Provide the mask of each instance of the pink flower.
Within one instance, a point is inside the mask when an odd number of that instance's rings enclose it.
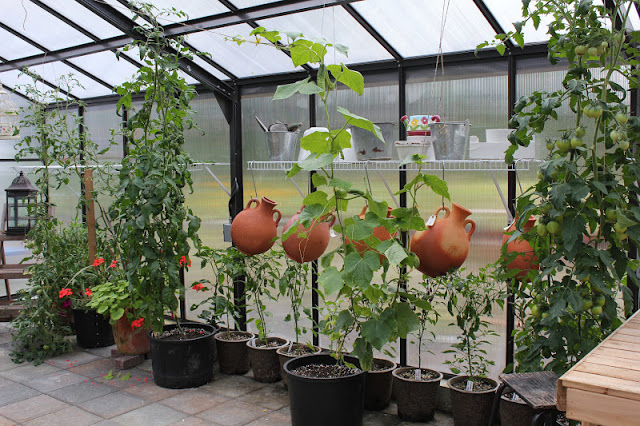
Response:
[[[65,309],[70,307],[72,303],[71,300],[68,299],[63,302],[62,307],[65,308]]]
[[[59,291],[59,298],[63,298],[67,296],[71,296],[72,294],[72,290],[68,288],[64,288]]]
[[[117,266],[117,260],[115,259],[113,260],[112,261],[109,267],[112,268],[118,267]]]
[[[90,298],[93,294],[91,289],[86,289],[85,291],[85,295]]]
[[[135,328],[139,328],[143,326],[144,322],[144,318],[141,318],[141,317],[133,321],[131,325],[133,331]]]
[[[201,283],[197,283],[193,285],[192,288],[193,289],[197,291],[203,291],[204,289],[204,285]]]
[[[421,119],[421,122],[426,125],[427,123],[428,125],[428,121],[429,121],[427,117],[425,116],[424,115]]]
[[[101,265],[101,264],[105,262],[104,258],[99,258],[95,259],[92,265],[96,267]]]

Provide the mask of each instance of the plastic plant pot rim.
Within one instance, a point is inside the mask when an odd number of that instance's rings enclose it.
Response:
[[[289,368],[290,363],[303,362],[307,359],[316,357],[329,358],[336,361],[330,354],[325,354],[322,353],[318,354],[311,354],[289,359],[283,366],[284,371],[293,378],[308,381],[321,381],[325,383],[338,382],[345,379],[353,378],[365,374],[366,372],[358,367],[359,371],[355,373],[343,376],[327,378],[319,377],[314,377],[299,375],[292,372]],[[302,364],[299,366],[315,364],[312,362],[306,364]],[[358,358],[349,357],[352,361]],[[320,364],[323,362],[318,362],[316,364]]]
[[[427,370],[438,374],[438,377],[432,379],[426,380],[420,380],[420,381],[413,379],[405,378],[398,375],[405,371],[412,371],[417,369],[417,367],[401,367],[393,370],[393,376],[399,380],[408,382],[423,383],[430,383],[442,381],[443,375],[441,372],[434,370],[425,368],[421,368],[421,370]]]
[[[495,393],[498,387],[498,383],[494,380],[489,378],[482,378],[482,380],[490,382],[494,385],[491,389],[484,391],[468,391],[461,389],[456,388],[452,386],[452,382],[453,383],[461,381],[466,381],[470,376],[455,376],[457,377],[450,378],[447,382],[450,389],[457,392],[469,394],[478,394]]]
[[[223,332],[219,332],[214,335],[214,339],[217,341],[226,342],[241,342],[243,343],[248,341],[254,338],[255,334],[250,332],[240,331],[221,331]],[[230,340],[223,338],[223,334],[228,334],[226,333],[233,334],[239,334],[247,336],[247,338],[245,339],[236,339]]]
[[[246,342],[247,347],[256,350],[277,350],[288,345],[289,342],[285,339],[280,337],[274,337],[267,337],[267,342],[271,342],[276,341],[283,344],[278,346],[274,346],[268,347],[269,346],[259,347],[255,346],[256,342],[260,340],[256,337],[251,339]]]
[[[184,328],[197,328],[204,329],[209,332],[209,334],[203,335],[188,339],[178,340],[167,340],[155,337],[152,330],[149,330],[148,335],[150,340],[160,342],[172,344],[188,344],[195,341],[204,339],[213,336],[218,333],[218,329],[215,327],[209,324],[196,323],[192,322],[188,322],[186,323],[181,323],[180,326]],[[177,324],[168,324],[163,326],[163,330],[165,331],[177,328]]]

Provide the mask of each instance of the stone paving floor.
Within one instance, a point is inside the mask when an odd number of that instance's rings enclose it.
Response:
[[[154,384],[150,360],[132,369],[120,371],[113,369],[113,361],[110,357],[111,348],[88,349],[74,348],[74,352],[49,359],[37,367],[29,363],[15,364],[9,358],[11,340],[9,323],[0,323],[0,426],[20,424],[31,425],[146,425],[290,425],[288,393],[281,383],[265,384],[254,381],[250,372],[243,376],[228,376],[216,372],[213,382],[199,388],[178,390],[161,388]],[[382,412],[365,412],[364,425],[405,425],[418,423],[402,422],[397,416],[397,409],[394,402]],[[449,415],[437,412],[434,421],[420,424],[434,426],[453,426],[453,421]]]

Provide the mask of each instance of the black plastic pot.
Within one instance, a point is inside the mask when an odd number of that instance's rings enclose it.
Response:
[[[250,363],[248,353],[248,349],[246,343],[250,340],[254,338],[254,334],[250,332],[234,331],[229,332],[226,331],[215,334],[214,338],[216,342],[217,350],[217,355],[221,373],[230,375],[237,374],[245,374],[250,368]],[[226,337],[230,333],[236,335],[240,334],[244,338],[237,340],[227,340]]]
[[[288,386],[287,380],[287,376],[283,368],[284,365],[288,360],[299,357],[298,356],[290,355],[287,353],[289,349],[288,345],[278,349],[276,352],[277,354],[280,366],[280,372],[281,378],[283,382],[284,387],[287,388]],[[313,352],[309,354],[316,354],[322,352],[322,349],[316,346],[313,346]],[[301,343],[294,343],[291,348],[303,347],[307,347],[309,346]]]
[[[365,409],[378,411],[387,407],[390,403],[391,397],[393,378],[392,372],[396,367],[395,363],[388,360],[375,358],[374,364],[384,368],[380,370],[371,370],[366,372],[365,403]]]
[[[319,364],[335,365],[337,361],[328,354],[313,354],[291,359],[284,364],[284,369],[287,376],[292,426],[358,426],[363,424],[364,394],[366,376],[364,371],[338,378],[316,378],[300,376],[291,371],[306,365]],[[345,357],[346,361],[355,365],[359,365],[358,359],[351,357]]]
[[[97,313],[95,309],[79,309],[73,308],[73,316],[75,325],[77,342],[78,346],[85,348],[95,348],[111,346],[115,343],[111,326],[108,319],[102,315]]]
[[[213,337],[216,331],[215,327],[207,324],[191,323],[181,323],[182,328],[195,328],[205,330],[207,334],[186,340],[168,340],[155,338],[152,332],[149,332],[153,371],[155,384],[161,387],[176,389],[188,388],[201,386],[211,381],[213,377],[213,361],[214,341]],[[165,331],[174,329],[178,326],[174,324],[164,326]]]
[[[493,403],[493,399],[498,385],[494,380],[488,379],[481,379],[493,384],[492,389],[480,392],[468,391],[458,389],[451,385],[461,382],[466,383],[468,376],[458,376],[448,380],[450,390],[452,410],[452,414],[454,419],[454,425],[459,426],[483,426],[487,425],[489,421]]]
[[[438,377],[430,380],[416,380],[405,378],[400,376],[401,373],[415,370],[415,367],[404,367],[393,370],[393,384],[398,410],[398,414],[401,419],[416,422],[427,422],[433,419],[437,403],[438,392],[443,374],[434,370],[429,370],[438,374]]]
[[[500,421],[502,426],[529,426],[532,424],[533,418],[536,413],[533,408],[532,408],[522,400],[514,401],[503,394],[501,398],[499,410],[500,414]]]
[[[276,351],[287,344],[287,340],[277,337],[268,337],[266,342],[275,342],[279,346],[263,347],[255,347],[259,340],[253,339],[247,342],[248,352],[250,362],[253,373],[254,379],[259,382],[268,383],[272,383],[280,380],[280,366]]]

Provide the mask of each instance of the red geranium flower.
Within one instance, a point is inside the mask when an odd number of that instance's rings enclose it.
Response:
[[[73,294],[71,289],[67,288],[64,288],[59,291],[59,298],[63,298],[67,296],[71,296]]]
[[[139,328],[143,326],[144,322],[144,318],[142,318],[140,317],[132,322],[131,326],[133,331],[135,328]]]
[[[85,295],[90,298],[93,294],[91,289],[86,289],[85,291]]]
[[[113,260],[112,261],[109,267],[111,268],[115,268],[117,265],[117,260],[115,259]]]
[[[92,266],[96,266],[96,267],[101,265],[101,264],[105,262],[106,261],[102,258],[99,258],[95,259]]]
[[[197,291],[202,291],[204,289],[204,285],[201,283],[197,283],[193,285],[192,288],[193,289]]]
[[[187,260],[186,256],[182,255],[184,256],[181,256],[179,263],[180,266],[185,266],[191,267],[191,259]]]

